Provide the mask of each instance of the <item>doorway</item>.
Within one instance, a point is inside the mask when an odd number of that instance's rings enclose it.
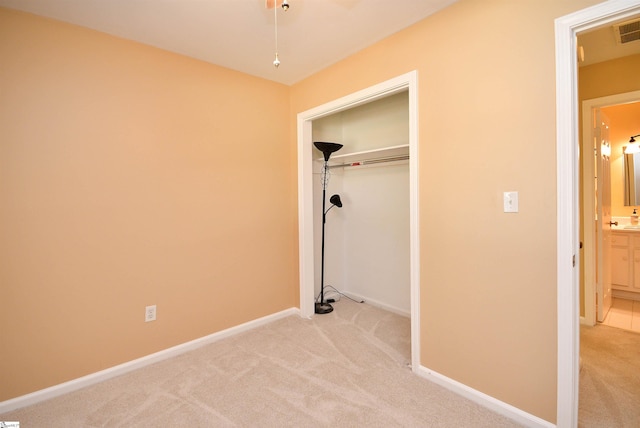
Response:
[[[596,324],[596,309],[597,305],[596,292],[596,267],[600,261],[596,249],[596,231],[590,227],[584,227],[583,237],[584,267],[584,316],[581,320],[584,324],[592,326]],[[631,104],[640,101],[640,91],[634,91],[584,101],[582,106],[583,118],[582,153],[586,154],[593,152],[593,138],[590,125],[593,112],[608,107]],[[600,175],[598,170],[594,171],[596,165],[591,158],[584,156],[582,164],[583,172],[583,214],[582,221],[584,225],[593,224],[597,216],[595,212],[594,205],[590,203],[596,194],[595,181],[586,178]],[[617,170],[621,170],[618,157],[622,147],[611,147],[614,170],[614,176]],[[617,218],[615,211],[612,216]],[[613,205],[621,205],[621,202]]]
[[[579,250],[579,216],[580,208],[578,194],[578,142],[577,55],[576,37],[577,33],[594,27],[630,17],[640,11],[640,5],[637,1],[625,0],[611,0],[557,19],[555,23],[556,33],[556,112],[557,134],[557,288],[558,356],[557,427],[574,427],[578,424],[579,339],[579,260],[576,260]]]
[[[312,141],[313,121],[355,107],[404,91],[408,91],[409,121],[409,205],[410,253],[409,257],[410,273],[411,363],[414,371],[420,367],[420,346],[419,277],[419,236],[418,195],[418,127],[417,104],[417,72],[413,71],[298,114],[297,121],[298,179],[299,260],[300,296],[300,310],[303,317],[313,317],[315,296],[314,290],[315,274],[314,239],[313,178]]]

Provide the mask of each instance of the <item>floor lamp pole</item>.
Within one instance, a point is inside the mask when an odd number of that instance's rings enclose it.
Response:
[[[333,312],[333,307],[328,303],[325,302],[324,297],[324,282],[325,248],[325,233],[326,213],[325,209],[326,205],[326,180],[323,179],[322,208],[322,233],[321,256],[321,284],[320,301],[315,303],[315,313],[322,314]],[[327,166],[328,168],[327,161],[324,162],[323,176],[326,176]]]
[[[333,307],[324,300],[324,283],[325,249],[325,232],[326,214],[328,210],[326,210],[326,190],[328,182],[328,162],[332,153],[343,147],[342,144],[327,142],[314,142],[314,146],[323,153],[324,161],[322,173],[322,234],[321,257],[321,284],[320,301],[315,303],[315,314],[325,314],[333,311]],[[333,195],[330,201],[332,204],[330,210],[334,206],[342,207],[339,195]]]

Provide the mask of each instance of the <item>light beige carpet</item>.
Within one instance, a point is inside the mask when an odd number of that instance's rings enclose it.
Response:
[[[580,374],[579,403],[579,426],[585,428],[640,427],[640,334],[603,325],[591,327],[581,326],[580,354],[582,359],[582,368]]]
[[[410,320],[365,304],[358,304],[344,299],[336,303],[334,312],[308,320],[292,316],[88,388],[0,416],[0,420],[21,421],[21,428],[38,427],[284,427],[513,427],[517,424],[412,373],[408,367],[410,359]]]

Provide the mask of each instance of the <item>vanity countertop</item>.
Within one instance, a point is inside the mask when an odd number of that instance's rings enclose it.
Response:
[[[640,228],[636,225],[632,226],[628,225],[621,225],[619,226],[612,226],[611,229],[614,232],[623,232],[636,233],[640,233]]]
[[[617,232],[631,232],[635,233],[640,232],[640,224],[632,225],[630,221],[630,217],[612,217],[611,220],[618,223],[618,225],[612,225],[610,230]]]

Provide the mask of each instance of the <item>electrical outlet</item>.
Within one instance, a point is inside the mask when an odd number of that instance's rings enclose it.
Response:
[[[145,309],[145,322],[155,321],[156,319],[156,305],[152,305],[150,306],[146,306]]]

